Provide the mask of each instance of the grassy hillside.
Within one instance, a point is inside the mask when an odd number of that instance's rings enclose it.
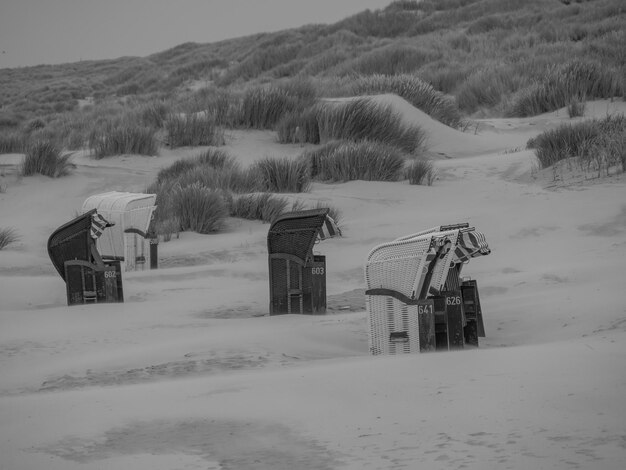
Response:
[[[25,133],[43,132],[61,139],[66,148],[86,145],[90,133],[106,118],[113,127],[130,112],[142,115],[146,125],[153,119],[164,120],[169,113],[210,111],[219,125],[244,126],[249,122],[240,109],[247,93],[262,86],[282,87],[283,101],[277,115],[261,126],[272,128],[284,113],[300,109],[304,101],[324,97],[386,91],[402,94],[389,77],[405,77],[431,88],[429,98],[455,108],[460,116],[521,116],[532,115],[591,98],[624,97],[626,88],[626,7],[622,0],[421,0],[399,0],[378,11],[367,10],[331,25],[315,25],[208,44],[187,43],[150,56],[0,70],[0,152],[18,144]],[[369,81],[387,85],[373,89],[361,85]],[[459,125],[458,117],[446,124]],[[83,107],[87,98],[92,105]]]
[[[219,147],[225,143],[224,128],[274,130],[278,142],[320,145],[294,161],[266,158],[248,171],[224,162],[223,155],[210,153],[165,169],[150,190],[158,194],[154,229],[165,238],[182,229],[205,233],[219,230],[227,215],[268,220],[288,207],[288,200],[273,193],[306,191],[312,181],[389,180],[408,179],[411,184],[432,184],[436,173],[429,161],[424,158],[426,137],[419,127],[405,125],[395,111],[365,96],[374,94],[395,93],[448,127],[465,128],[467,118],[493,116],[530,116],[567,106],[570,116],[581,115],[587,100],[600,98],[623,99],[626,94],[626,7],[621,0],[395,0],[382,10],[365,11],[331,25],[315,25],[208,44],[187,43],[150,56],[0,70],[0,153],[17,152],[27,155],[23,171],[61,176],[72,170],[65,150],[88,149],[94,159],[123,154],[157,155],[162,147],[203,146]],[[539,136],[530,143],[542,168],[576,155],[600,172],[616,165],[625,168],[626,140],[622,117],[567,127]],[[327,99],[363,95],[357,100]]]

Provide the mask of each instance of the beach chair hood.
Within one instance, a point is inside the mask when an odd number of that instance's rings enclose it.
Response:
[[[82,212],[87,212],[96,209],[98,213],[114,226],[102,233],[97,242],[98,250],[102,256],[114,259],[124,259],[125,253],[125,233],[136,233],[145,238],[155,209],[156,194],[134,193],[113,191],[105,193],[93,195],[86,199],[82,207]]]
[[[100,256],[95,247],[95,240],[100,237],[106,228],[110,226],[109,222],[97,213],[95,208],[86,212],[56,229],[50,236],[48,240],[47,247],[48,253],[54,267],[65,281],[65,273],[64,262],[72,260],[80,260],[96,264],[102,264]]]
[[[483,234],[467,223],[452,225],[440,226],[402,237],[374,248],[369,254],[365,272],[368,289],[387,289],[395,292],[406,299],[423,299],[430,295],[435,295],[444,288],[446,282],[457,284],[462,265],[468,262],[471,258],[488,255],[491,251]]]
[[[329,208],[321,208],[287,213],[280,216],[272,223],[268,233],[267,243],[269,255],[275,254],[290,255],[302,264],[306,263],[312,255],[312,250],[316,241],[337,236],[341,234],[333,219],[328,214]]]

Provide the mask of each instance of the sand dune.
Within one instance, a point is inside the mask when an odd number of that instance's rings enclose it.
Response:
[[[0,193],[0,226],[14,226],[24,238],[0,252],[0,469],[11,469],[300,469],[476,468],[621,469],[626,458],[626,320],[623,261],[626,257],[626,187],[623,175],[551,188],[549,173],[534,171],[532,153],[523,149],[527,138],[563,121],[563,111],[530,119],[482,120],[476,135],[444,127],[396,96],[382,96],[408,119],[429,131],[431,152],[447,157],[436,161],[440,177],[431,188],[400,183],[358,182],[331,185],[315,183],[311,192],[293,197],[329,203],[342,209],[344,237],[323,241],[316,249],[327,256],[329,314],[322,316],[268,316],[267,224],[232,219],[226,232],[207,236],[189,233],[159,246],[162,269],[124,274],[125,303],[66,307],[64,284],[49,262],[45,244],[50,232],[73,216],[88,195],[109,190],[143,191],[161,167],[198,149],[185,149],[155,157],[123,156],[97,161],[77,153],[75,174],[57,181],[41,177],[15,178],[14,167],[21,157],[0,155],[6,193]],[[479,350],[406,356],[373,357],[368,354],[363,268],[368,251],[379,243],[432,226],[467,221],[486,234],[493,254],[473,260],[464,271],[478,280],[487,332]],[[227,140],[227,147],[244,165],[264,156],[298,155],[300,146],[280,146],[268,132],[234,132]],[[588,118],[623,109],[606,101],[588,105]]]

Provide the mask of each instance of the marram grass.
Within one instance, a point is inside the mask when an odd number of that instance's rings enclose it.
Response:
[[[71,154],[62,154],[61,150],[55,143],[45,140],[38,140],[28,145],[21,168],[21,174],[24,176],[30,176],[36,174],[40,174],[54,178],[69,175],[75,166],[70,161]]]
[[[21,237],[15,229],[8,227],[10,228],[0,228],[0,250],[6,248],[7,246],[20,240]]]
[[[317,115],[319,128],[320,140],[323,144],[334,140],[369,141],[394,146],[404,152],[409,153],[419,152],[423,147],[425,140],[425,132],[418,126],[405,124],[400,114],[393,110],[392,105],[377,102],[369,98],[360,98],[343,102],[321,103]]]
[[[402,175],[405,163],[405,155],[395,147],[378,142],[368,141],[355,142],[351,141],[335,141],[327,144],[318,149],[306,152],[301,156],[308,164],[311,177],[315,180],[333,182],[343,182],[355,180],[378,181],[398,181]]]

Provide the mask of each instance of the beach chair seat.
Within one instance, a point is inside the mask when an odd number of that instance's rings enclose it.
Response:
[[[463,302],[463,309],[468,323],[466,329],[465,339],[466,343],[478,346],[479,337],[486,337],[479,295],[477,281],[473,280],[467,280],[462,282],[461,287]]]

